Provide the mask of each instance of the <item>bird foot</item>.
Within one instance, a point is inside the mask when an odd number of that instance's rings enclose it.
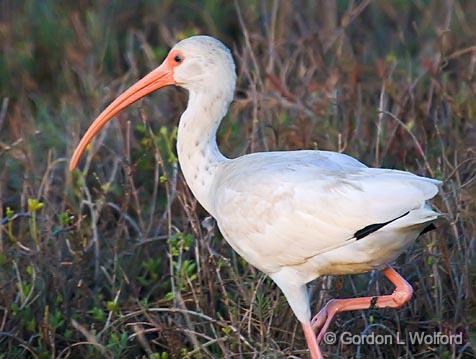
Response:
[[[305,331],[307,341],[310,349],[314,346],[320,355],[318,345],[324,337],[333,319],[337,313],[347,311],[383,308],[398,308],[410,300],[413,290],[409,283],[393,269],[389,267],[383,271],[385,277],[393,283],[396,287],[392,294],[379,296],[357,298],[345,299],[333,299],[328,302],[311,321]],[[312,330],[313,336],[312,340],[309,339],[310,335],[310,330]],[[310,356],[314,359],[316,356]]]
[[[317,341],[319,344],[327,331],[336,313],[339,312],[338,300],[330,300],[319,312],[311,321],[311,325],[314,332],[318,334],[317,337]]]

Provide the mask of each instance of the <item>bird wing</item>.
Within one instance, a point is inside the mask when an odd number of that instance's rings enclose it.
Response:
[[[320,151],[297,151],[293,152],[271,152],[250,154],[230,161],[224,166],[215,183],[214,215],[224,236],[236,251],[255,266],[269,272],[279,267],[302,263],[304,259],[343,244],[359,231],[371,225],[392,221],[415,209],[422,208],[427,200],[437,194],[439,181],[414,175],[405,171],[369,168],[351,157],[339,153]],[[263,268],[262,263],[272,263],[273,268]],[[416,217],[413,224],[419,223]]]

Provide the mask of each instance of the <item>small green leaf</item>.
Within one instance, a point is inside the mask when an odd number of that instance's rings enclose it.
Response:
[[[112,312],[115,313],[117,313],[119,309],[117,302],[113,301],[108,301],[106,305],[107,309]]]
[[[20,311],[20,309],[17,303],[12,303],[10,307],[10,309],[13,315],[14,316],[18,315],[18,314]]]
[[[93,309],[89,311],[89,312],[95,320],[102,322],[105,320],[105,315],[104,311],[101,308],[95,307]]]
[[[26,268],[26,271],[28,275],[32,277],[34,272],[33,267],[30,265],[29,264]]]
[[[44,203],[41,202],[37,199],[29,198],[28,201],[28,210],[33,213],[43,208],[44,207]]]
[[[174,296],[173,292],[168,292],[164,297],[165,300],[169,301],[173,300]]]
[[[71,216],[66,212],[62,212],[57,215],[59,221],[62,226],[67,226],[69,225],[71,220]]]
[[[27,320],[25,324],[26,329],[30,332],[35,332],[36,328],[36,321],[33,317],[31,320]]]
[[[14,211],[9,207],[6,207],[6,215],[8,219],[12,219],[14,215]]]

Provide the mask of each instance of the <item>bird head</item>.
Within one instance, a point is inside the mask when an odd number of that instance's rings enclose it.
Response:
[[[198,90],[208,90],[212,85],[232,85],[234,88],[236,77],[235,66],[229,49],[218,40],[209,36],[194,36],[183,40],[176,44],[171,50],[168,56],[175,63],[174,74],[175,84],[191,91]],[[181,64],[177,67],[177,60]]]
[[[69,169],[73,170],[77,165],[81,156],[89,143],[109,120],[130,105],[149,94],[163,87],[171,85],[179,86],[196,93],[205,92],[212,89],[228,96],[232,97],[236,79],[235,66],[229,49],[218,40],[209,36],[193,36],[177,43],[170,51],[162,64],[133,85],[116,98],[95,120],[88,129],[75,150],[71,159]]]

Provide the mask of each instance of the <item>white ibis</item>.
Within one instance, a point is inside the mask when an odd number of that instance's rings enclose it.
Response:
[[[194,36],[179,42],[171,50],[162,64],[124,92],[107,107],[92,124],[80,142],[71,159],[70,170],[74,169],[87,145],[108,121],[125,108],[148,94],[165,86],[172,85],[183,87],[189,91],[188,105],[179,122],[177,144],[178,157],[186,182],[199,202],[216,220],[225,240],[248,262],[271,277],[281,289],[302,326],[312,359],[323,358],[318,344],[327,330],[335,314],[339,312],[373,308],[398,308],[408,301],[412,294],[412,287],[389,265],[424,231],[430,228],[439,215],[427,203],[437,194],[440,181],[397,170],[370,168],[353,158],[341,153],[311,150],[253,153],[231,160],[220,153],[216,141],[216,131],[233,98],[236,78],[235,67],[230,51],[220,41],[208,36]],[[306,284],[319,276],[352,274],[366,272],[383,268],[383,274],[397,287],[392,294],[371,297],[331,300],[312,320]]]

